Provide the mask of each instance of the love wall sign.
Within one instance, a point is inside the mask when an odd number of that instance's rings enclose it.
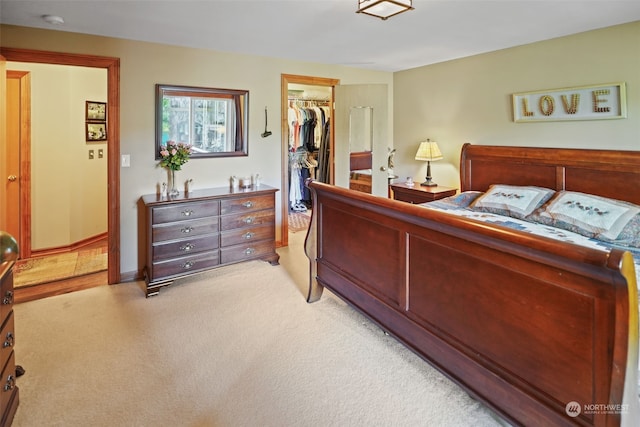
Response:
[[[516,93],[512,95],[514,122],[523,122],[586,120],[615,119],[626,118],[626,92],[625,83],[614,83],[601,85],[586,86],[530,92]]]

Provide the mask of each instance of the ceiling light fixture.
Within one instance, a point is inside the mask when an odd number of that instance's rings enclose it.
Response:
[[[412,0],[358,0],[358,8],[357,13],[363,13],[385,20],[390,17],[409,10],[413,10],[412,4]]]
[[[64,24],[64,20],[62,17],[54,15],[44,15],[43,14],[42,19],[46,22],[53,25],[59,25]]]

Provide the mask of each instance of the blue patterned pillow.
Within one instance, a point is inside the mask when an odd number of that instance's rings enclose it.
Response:
[[[477,198],[470,207],[473,211],[486,212],[522,219],[529,215],[549,200],[555,193],[555,191],[547,188],[530,186],[514,186],[497,184],[491,186],[485,194]]]
[[[440,200],[442,201],[446,201],[451,203],[459,207],[465,208],[475,201],[475,200],[484,193],[477,191],[467,191]]]
[[[462,208],[467,208],[475,199],[483,194],[483,192],[475,191],[467,191],[451,196],[441,199],[429,202],[421,203],[421,205],[428,205],[429,207],[441,209],[446,210],[458,210]]]
[[[631,203],[578,192],[562,191],[546,205],[527,218],[531,221],[545,224],[577,233],[592,238],[625,246],[640,247],[640,207]]]

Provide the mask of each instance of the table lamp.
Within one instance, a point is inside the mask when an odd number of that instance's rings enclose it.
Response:
[[[432,187],[438,185],[432,181],[430,163],[430,162],[439,160],[443,158],[442,154],[436,142],[430,141],[428,138],[427,141],[421,142],[415,157],[415,160],[427,161],[427,169],[426,178],[425,182],[421,183],[421,186]]]

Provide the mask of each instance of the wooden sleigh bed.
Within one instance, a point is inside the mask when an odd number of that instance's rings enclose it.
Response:
[[[597,426],[640,425],[638,402],[638,299],[633,257],[629,252],[617,249],[605,252],[553,240],[514,230],[309,180],[313,201],[312,221],[304,248],[312,264],[308,302],[319,300],[325,287],[362,313],[514,425],[592,425]],[[461,191],[486,191],[493,184],[535,186],[593,194],[640,205],[640,152],[465,145],[460,156]]]

